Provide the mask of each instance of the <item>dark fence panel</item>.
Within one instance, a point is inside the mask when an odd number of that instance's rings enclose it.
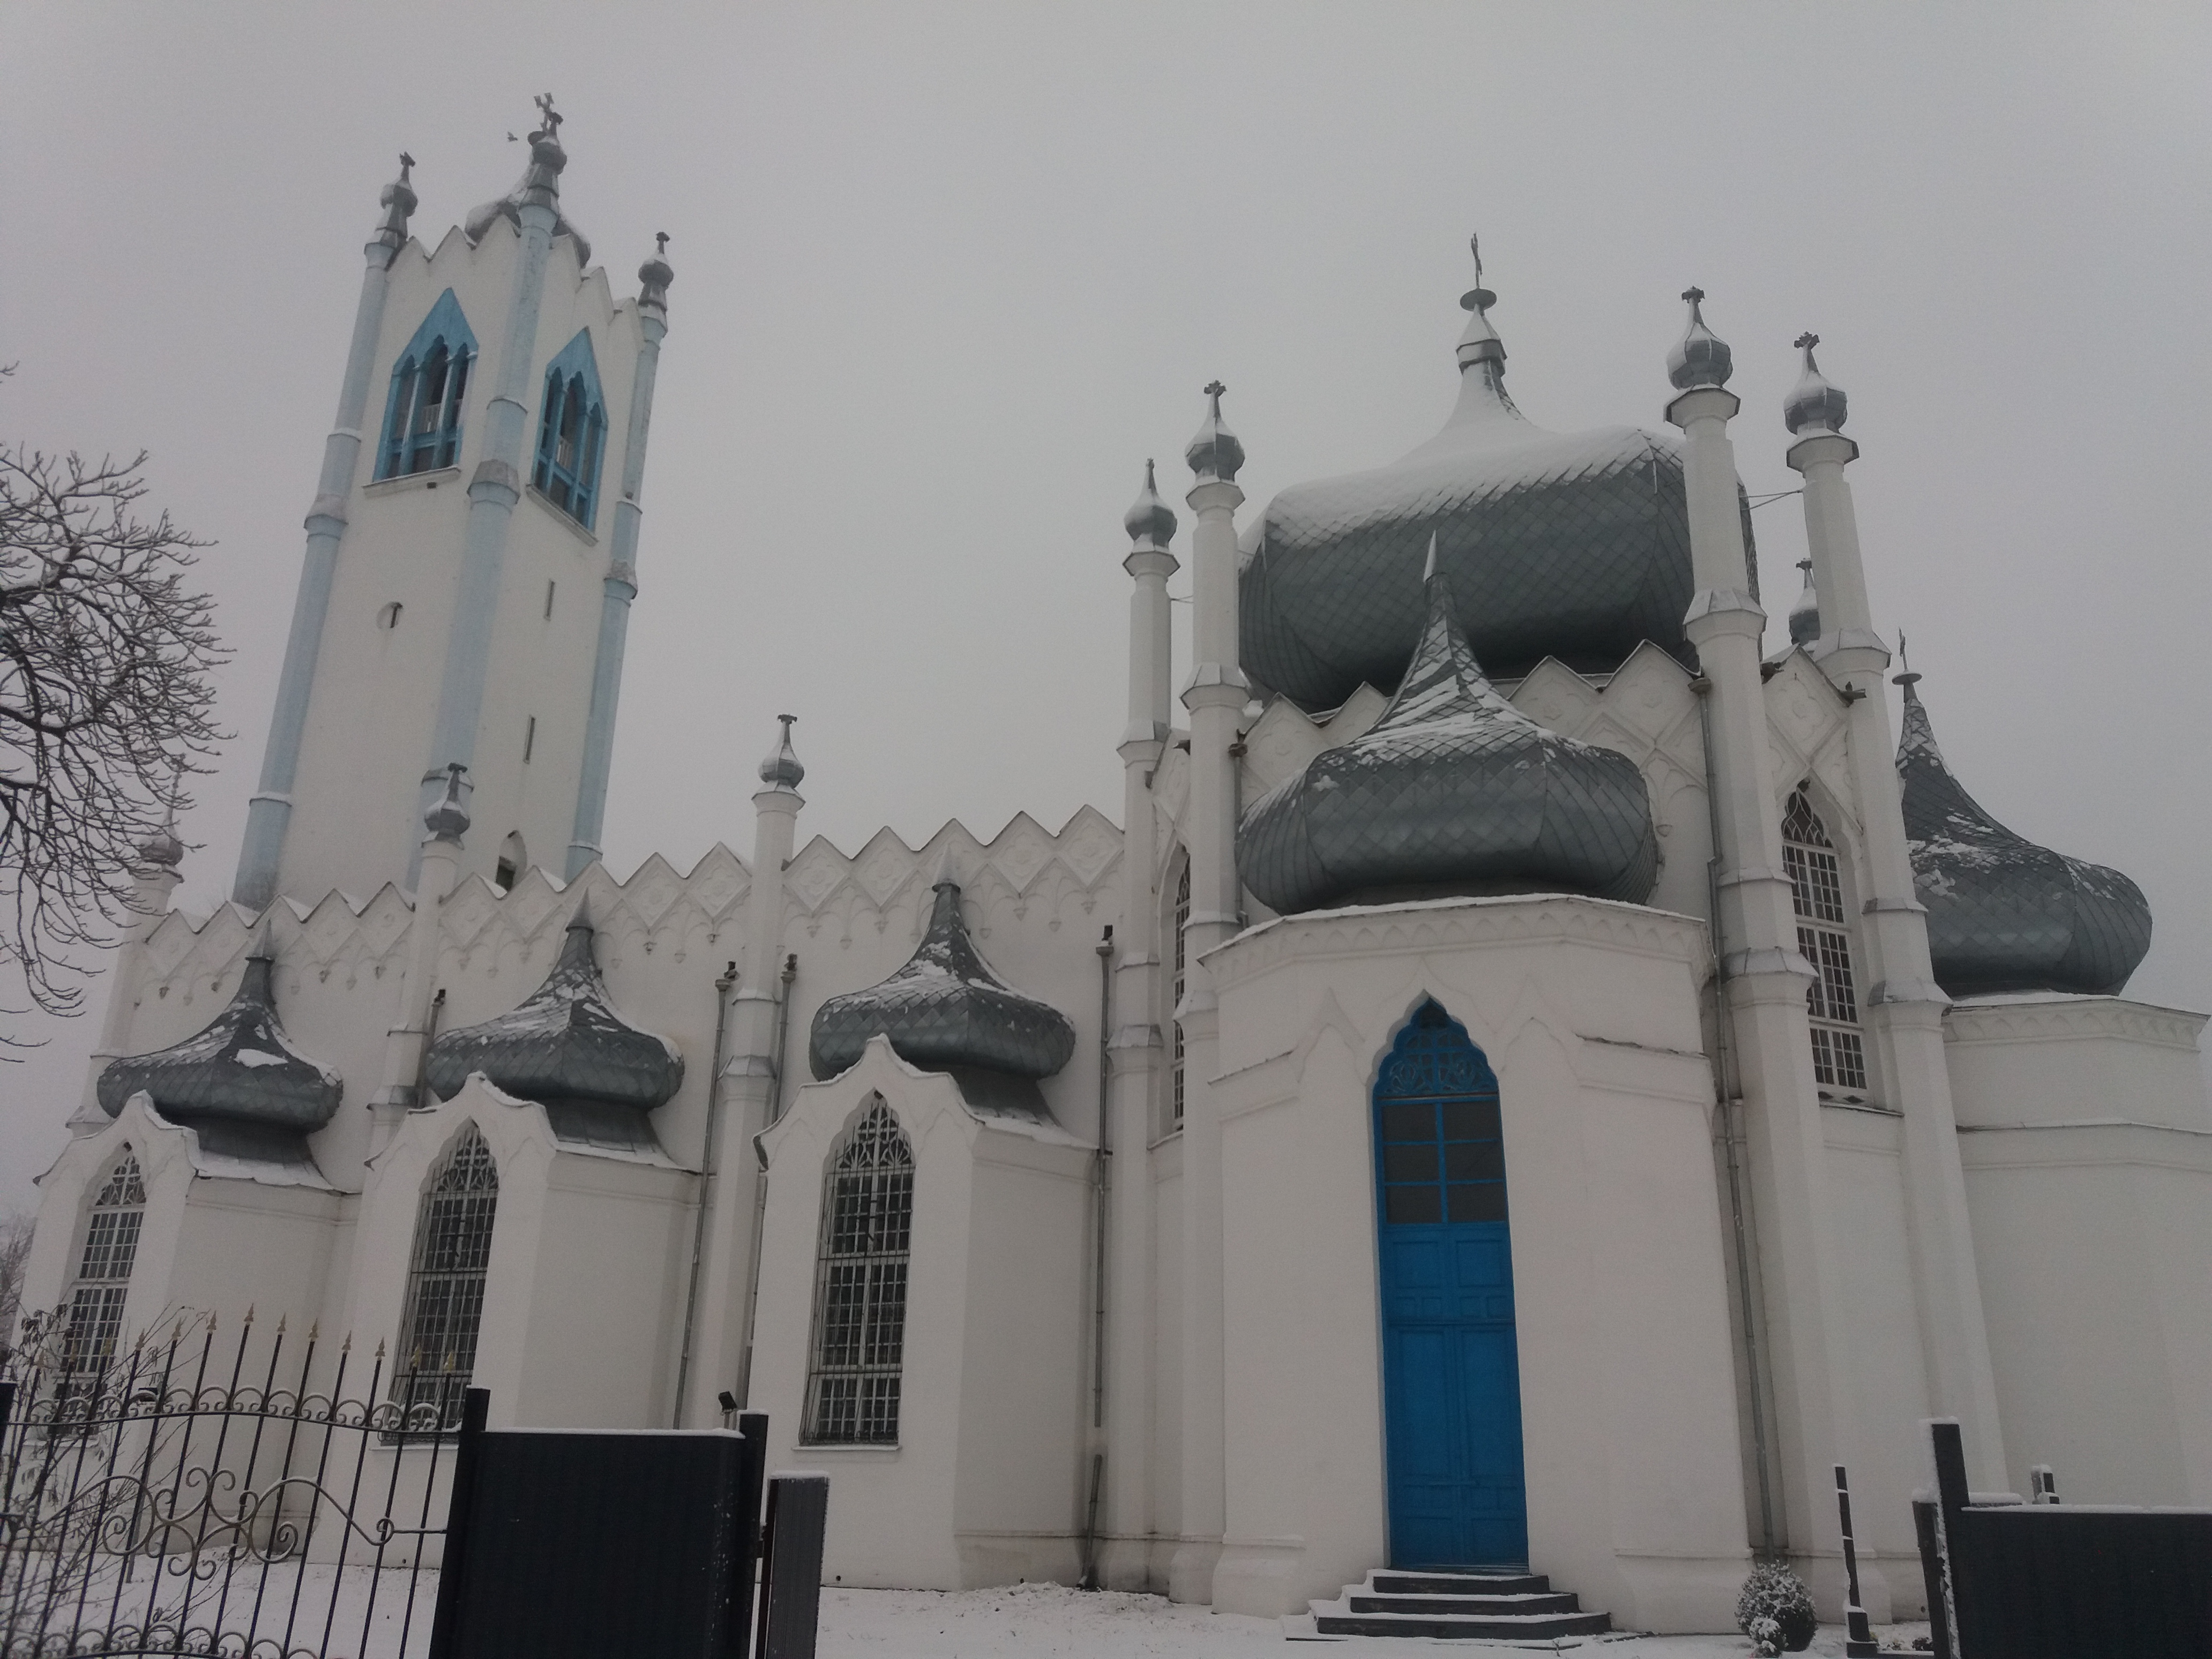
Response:
[[[514,1430],[465,1434],[446,1571],[441,1578],[435,1659],[605,1659],[608,1655],[650,1654],[657,1659],[742,1659],[745,1654],[765,1433],[696,1432],[602,1433]],[[481,1412],[472,1399],[468,1418],[481,1425]]]
[[[827,1475],[810,1473],[778,1474],[770,1481],[763,1544],[764,1566],[758,1659],[814,1659],[824,1544],[829,1481]]]
[[[1947,1562],[1954,1624],[1952,1659],[2077,1659],[2090,1654],[2125,1655],[2127,1659],[2203,1659],[2212,1653],[2212,1511],[2128,1509],[2054,1504],[1978,1505],[1970,1501],[1957,1423],[1930,1425],[1938,1478],[1937,1547],[1942,1559],[1929,1575],[1936,1582]]]

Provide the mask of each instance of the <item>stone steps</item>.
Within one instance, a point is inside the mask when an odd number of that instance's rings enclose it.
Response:
[[[1537,1640],[1604,1633],[1611,1629],[1608,1614],[1583,1612],[1574,1594],[1553,1591],[1544,1575],[1507,1573],[1397,1572],[1377,1570],[1332,1601],[1310,1602],[1317,1635]]]

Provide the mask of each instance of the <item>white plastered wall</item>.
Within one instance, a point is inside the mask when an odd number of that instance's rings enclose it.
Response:
[[[953,1589],[1027,1579],[1072,1582],[1080,1571],[1080,1480],[1088,1382],[1087,1262],[1091,1148],[1054,1127],[974,1115],[949,1077],[908,1066],[878,1036],[848,1073],[800,1090],[784,1117],[760,1138],[769,1168],[755,1364],[754,1403],[770,1415],[770,1466],[824,1469],[833,1480],[824,1582]],[[878,1097],[898,1121],[916,1160],[896,1447],[808,1445],[803,1437],[825,1174],[842,1137]]]
[[[1218,1608],[1278,1614],[1335,1591],[1388,1558],[1379,1326],[1376,1289],[1370,1094],[1376,1065],[1413,1009],[1432,994],[1464,1025],[1498,1072],[1509,1175],[1532,1566],[1630,1628],[1727,1629],[1747,1559],[1720,1221],[1710,1141],[1714,1096],[1698,1024],[1703,930],[1689,918],[1576,897],[1538,896],[1353,908],[1274,921],[1208,957],[1222,998],[1224,1206],[1228,1285],[1229,1533],[1214,1587]]]

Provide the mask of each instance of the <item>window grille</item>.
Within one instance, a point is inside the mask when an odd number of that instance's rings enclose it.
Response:
[[[1185,994],[1187,977],[1186,933],[1191,909],[1191,888],[1189,866],[1186,858],[1180,873],[1176,889],[1173,921],[1173,969],[1170,1023],[1173,1030],[1171,1076],[1173,1124],[1179,1126],[1183,1121],[1185,1109],[1185,1042],[1182,1027],[1177,1013]]]
[[[1802,787],[1790,797],[1783,827],[1784,864],[1791,884],[1800,949],[1817,975],[1807,993],[1816,1083],[1832,1088],[1863,1091],[1868,1085],[1849,934],[1842,927],[1846,920],[1838,857]]]
[[[904,1319],[912,1214],[914,1167],[910,1146],[886,1105],[878,1097],[835,1158],[827,1181],[819,1261],[807,1437],[812,1443],[896,1443],[898,1438]]]
[[[134,1153],[127,1152],[93,1200],[76,1278],[70,1291],[62,1364],[70,1387],[95,1385],[114,1357],[120,1338],[124,1308],[142,1226],[146,1200],[142,1172]]]
[[[394,1399],[408,1412],[419,1404],[438,1402],[441,1428],[458,1425],[465,1384],[473,1369],[499,1191],[495,1162],[479,1130],[472,1123],[434,1169],[422,1202],[412,1255],[394,1382]]]

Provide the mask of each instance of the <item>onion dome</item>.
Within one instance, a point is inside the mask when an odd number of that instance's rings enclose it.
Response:
[[[1798,568],[1805,573],[1802,590],[1789,611],[1787,621],[1789,636],[1794,645],[1809,649],[1820,635],[1820,621],[1818,596],[1812,574],[1812,561],[1806,559],[1798,562]]]
[[[440,798],[424,812],[423,819],[428,839],[459,842],[471,825],[465,803],[469,791],[465,767],[459,763],[448,763],[447,785]]]
[[[804,778],[805,769],[796,755],[791,741],[791,728],[797,716],[781,714],[777,717],[781,724],[778,745],[761,764],[757,773],[763,784],[772,788],[795,789]]]
[[[2036,846],[1998,823],[1965,791],[1948,769],[1915,688],[1917,674],[1897,676],[1905,692],[1899,757],[1904,820],[1917,899],[1925,906],[1933,970],[1939,986],[1952,997],[2035,991],[2117,995],[2147,952],[2153,928],[2149,907],[2141,890],[2124,874]]]
[[[1072,1022],[1056,1008],[1012,989],[991,970],[969,937],[960,908],[961,889],[947,869],[933,884],[934,902],[926,935],[907,963],[875,987],[827,999],[814,1016],[810,1035],[809,1061],[816,1079],[833,1078],[857,1062],[872,1037],[883,1034],[902,1060],[921,1068],[952,1073],[974,1105],[981,1096],[994,1103],[1043,1114],[1034,1081],[1057,1073],[1074,1054],[1075,1034]],[[978,1073],[1001,1086],[978,1090]]]
[[[1199,483],[1218,482],[1233,483],[1246,458],[1240,441],[1222,418],[1220,401],[1225,387],[1218,379],[1203,389],[1209,400],[1208,415],[1186,448],[1184,459]]]
[[[1611,672],[1647,639],[1691,664],[1681,623],[1694,594],[1681,450],[1677,437],[1619,426],[1572,434],[1550,434],[1526,420],[1504,387],[1504,351],[1488,320],[1489,289],[1477,288],[1466,299],[1473,313],[1462,343],[1458,401],[1439,434],[1394,463],[1376,470],[1291,486],[1275,496],[1248,536],[1240,581],[1240,665],[1255,679],[1312,712],[1338,707],[1362,684],[1392,686],[1403,676],[1424,625],[1419,574],[1431,538],[1438,538],[1461,626],[1489,672],[1518,678],[1548,655],[1580,672]],[[1747,587],[1756,592],[1754,549],[1747,510],[1744,515]]]
[[[185,849],[179,838],[176,836],[172,820],[137,847],[137,854],[142,866],[173,871],[179,866]]]
[[[481,1073],[501,1092],[542,1104],[560,1139],[642,1148],[655,1145],[645,1115],[673,1097],[684,1078],[684,1060],[672,1042],[627,1024],[611,1006],[593,958],[594,929],[581,908],[568,927],[560,956],[542,987],[514,1010],[481,1024],[446,1031],[432,1042],[425,1057],[424,1077],[440,1100],[453,1098],[471,1073]]]
[[[1143,486],[1138,497],[1122,520],[1134,550],[1167,550],[1178,525],[1176,517],[1157,491],[1153,460],[1147,459]]]
[[[640,267],[638,274],[641,283],[640,306],[665,309],[668,287],[672,283],[674,274],[665,258],[665,249],[670,238],[666,233],[656,233],[656,252]]]
[[[1344,902],[1383,902],[1421,897],[1562,890],[1631,902],[1645,900],[1656,879],[1657,845],[1644,778],[1628,757],[1553,734],[1517,711],[1488,684],[1457,618],[1449,581],[1440,568],[1425,580],[1424,628],[1402,682],[1377,724],[1362,737],[1324,752],[1251,805],[1238,828],[1238,862],[1243,884],[1273,909],[1285,915]]]
[[[382,246],[394,256],[407,240],[409,219],[419,203],[410,178],[414,158],[404,152],[400,155],[401,170],[398,178],[384,188],[380,196],[380,204],[385,210],[385,217],[374,237],[372,245]]]
[[[560,212],[559,177],[568,161],[558,137],[558,128],[564,118],[552,110],[550,94],[536,100],[541,110],[541,124],[529,137],[530,160],[521,180],[509,194],[473,209],[464,220],[463,233],[472,247],[479,243],[494,222],[503,217],[520,228],[520,210],[527,204],[551,208],[556,216],[552,235],[573,238],[580,266],[589,266],[591,250],[589,240]]]
[[[1817,335],[1807,332],[1793,343],[1803,351],[1803,373],[1785,402],[1784,422],[1792,434],[1808,429],[1839,431],[1847,420],[1848,403],[1845,392],[1828,382],[1818,369],[1812,350],[1820,342]]]
[[[116,1116],[131,1096],[144,1091],[164,1117],[203,1131],[212,1150],[289,1162],[306,1158],[302,1137],[327,1125],[339,1106],[342,1082],[338,1073],[300,1053],[285,1034],[274,1006],[270,957],[259,945],[246,961],[237,990],[228,1006],[203,1030],[169,1049],[113,1060],[96,1079],[96,1099],[110,1117]]]
[[[1732,349],[1711,331],[1700,312],[1705,292],[1693,285],[1680,296],[1690,305],[1690,318],[1685,334],[1669,354],[1668,364],[1670,382],[1679,390],[1723,386],[1733,372]]]

